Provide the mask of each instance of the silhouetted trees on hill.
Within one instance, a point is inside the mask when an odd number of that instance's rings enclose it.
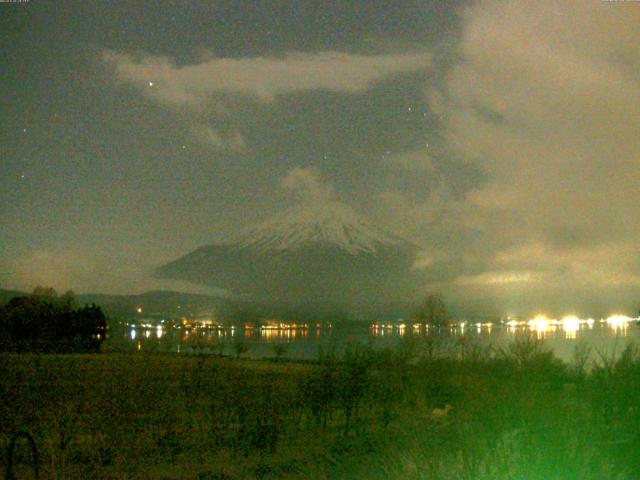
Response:
[[[419,305],[414,315],[414,319],[418,322],[425,323],[435,326],[445,326],[449,324],[451,317],[441,293],[431,293]]]
[[[6,305],[0,305],[0,351],[23,352],[49,352],[53,353],[72,352],[97,352],[106,335],[106,318],[100,308],[94,304],[80,307],[71,291],[59,296],[53,289],[37,287],[31,295],[12,298]]]

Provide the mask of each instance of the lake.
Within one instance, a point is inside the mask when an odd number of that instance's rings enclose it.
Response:
[[[172,352],[178,354],[192,354],[196,353],[234,355],[240,351],[243,356],[251,358],[273,357],[277,355],[288,358],[304,360],[317,359],[320,351],[341,353],[348,343],[360,343],[376,349],[400,347],[408,337],[415,337],[417,345],[421,338],[431,338],[431,344],[435,343],[439,353],[459,353],[463,347],[467,351],[474,347],[506,348],[518,335],[528,334],[538,338],[562,360],[571,362],[577,345],[590,348],[592,359],[619,355],[629,343],[640,341],[640,326],[638,320],[620,316],[612,316],[607,319],[597,320],[569,317],[559,320],[537,317],[527,322],[518,321],[477,323],[465,322],[446,328],[381,324],[349,328],[318,328],[314,325],[276,326],[258,328],[216,327],[187,329],[146,324],[136,324],[112,330],[109,341],[112,348],[145,352]]]

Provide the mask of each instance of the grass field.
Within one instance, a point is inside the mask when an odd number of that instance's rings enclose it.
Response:
[[[572,365],[562,363],[528,337],[499,352],[474,351],[473,355],[434,356],[418,340],[409,348],[378,353],[353,345],[341,359],[326,355],[315,363],[240,360],[211,356],[190,356],[110,353],[90,355],[0,355],[0,446],[5,453],[13,434],[23,430],[35,439],[42,478],[64,479],[247,479],[254,478],[373,479],[640,479],[640,356],[632,346],[619,359],[595,358],[589,363],[584,351]],[[12,458],[17,478],[33,478],[30,455],[26,441],[20,440]],[[1,458],[6,471],[7,454]]]

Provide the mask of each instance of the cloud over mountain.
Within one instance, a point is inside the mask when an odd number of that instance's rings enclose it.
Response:
[[[301,201],[312,203],[321,203],[330,201],[334,195],[333,187],[324,181],[316,169],[295,167],[285,176],[281,182],[282,187],[295,193]]]

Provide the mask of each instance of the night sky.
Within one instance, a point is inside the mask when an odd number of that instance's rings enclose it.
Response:
[[[228,238],[247,226],[318,192],[348,204],[384,228],[417,243],[423,249],[416,267],[426,272],[425,290],[442,290],[449,299],[472,309],[490,306],[503,315],[542,307],[553,313],[595,314],[614,309],[634,314],[640,300],[640,2],[516,1],[441,2],[376,0],[155,2],[33,1],[0,4],[2,67],[0,194],[0,287],[29,290],[38,284],[80,292],[137,293],[151,289],[203,290],[195,285],[152,279],[153,269],[200,246]]]

